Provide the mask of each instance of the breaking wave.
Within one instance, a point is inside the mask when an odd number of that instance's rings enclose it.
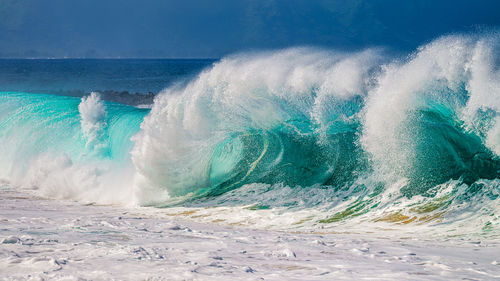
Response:
[[[249,209],[284,209],[307,214],[294,220],[293,224],[321,225],[344,222],[354,218],[395,223],[472,221],[477,230],[498,232],[500,225],[499,199],[500,191],[500,104],[499,33],[477,36],[447,36],[425,45],[404,59],[392,58],[379,48],[355,53],[345,53],[306,48],[236,55],[222,59],[186,85],[171,87],[158,94],[151,109],[141,109],[100,100],[96,93],[80,100],[68,97],[5,92],[0,94],[0,162],[0,176],[12,185],[34,189],[46,196],[90,201],[161,206],[203,207],[208,206],[245,206]]]

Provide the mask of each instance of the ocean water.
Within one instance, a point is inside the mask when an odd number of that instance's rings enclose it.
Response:
[[[118,92],[126,91],[132,94],[137,93],[145,94],[150,92],[157,93],[166,87],[196,74],[202,69],[211,65],[215,61],[210,59],[0,59],[0,83],[2,91],[18,91],[40,93],[52,93],[57,92],[66,93],[71,92],[114,91]]]
[[[381,47],[352,53],[310,48],[298,48],[233,55],[216,61],[96,60],[27,61],[23,60],[0,61],[0,179],[9,185],[48,197],[103,203],[160,207],[166,210],[197,209],[210,221],[234,222],[235,218],[255,227],[298,228],[345,228],[362,223],[381,225],[403,225],[411,229],[424,228],[439,232],[464,232],[497,237],[500,233],[500,35],[494,34],[446,36],[424,45],[405,57],[393,57]],[[104,100],[100,91],[157,92],[151,108],[137,107]],[[64,92],[74,90],[89,94],[82,97],[64,96]]]

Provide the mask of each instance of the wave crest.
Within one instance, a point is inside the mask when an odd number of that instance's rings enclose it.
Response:
[[[371,177],[384,184],[406,181],[402,191],[408,197],[424,193],[430,188],[453,179],[461,179],[470,184],[480,178],[490,179],[498,177],[500,164],[495,154],[498,89],[497,71],[491,63],[498,38],[487,37],[447,36],[423,47],[406,61],[389,61],[380,51],[370,50],[353,54],[335,53],[312,49],[291,49],[283,51],[234,56],[222,60],[185,87],[167,89],[158,96],[150,114],[143,123],[141,132],[136,136],[132,157],[138,173],[149,190],[165,190],[174,197],[189,194],[218,194],[253,182],[294,186],[322,185],[337,188],[351,184],[359,177]],[[491,110],[494,114],[487,123],[490,128],[484,129],[485,124],[473,125],[487,131],[482,135],[469,129],[481,110]],[[140,201],[149,204],[159,202],[140,194],[141,187],[138,194]]]

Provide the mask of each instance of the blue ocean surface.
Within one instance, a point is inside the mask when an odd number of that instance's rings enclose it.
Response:
[[[81,91],[87,93],[94,91],[114,91],[119,92],[126,91],[132,94],[137,93],[146,94],[150,92],[155,94],[176,82],[197,75],[202,69],[211,65],[216,60],[208,59],[0,59],[0,85],[2,91],[19,91],[41,93]]]

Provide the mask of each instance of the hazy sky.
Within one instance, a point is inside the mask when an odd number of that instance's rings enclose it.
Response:
[[[338,48],[362,48],[372,46],[384,46],[404,50],[411,49],[444,33],[481,30],[500,26],[500,0],[387,0],[213,0],[0,0],[0,57],[208,57],[217,58],[226,54],[251,49],[265,49],[304,45]]]

